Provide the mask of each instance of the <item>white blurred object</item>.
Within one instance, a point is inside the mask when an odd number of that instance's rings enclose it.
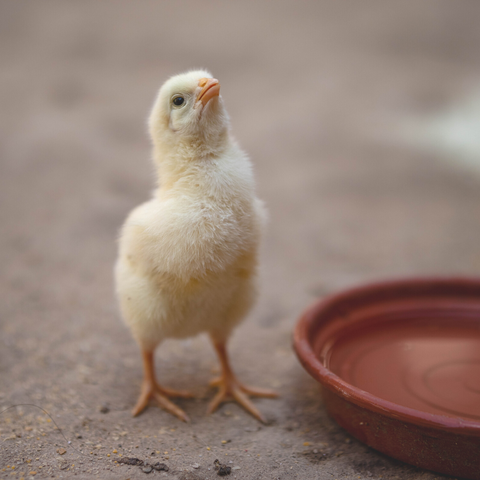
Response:
[[[423,118],[409,119],[406,124],[404,132],[408,141],[442,154],[451,160],[467,164],[480,170],[480,93],[476,91],[475,95],[465,98],[449,108],[436,115]]]

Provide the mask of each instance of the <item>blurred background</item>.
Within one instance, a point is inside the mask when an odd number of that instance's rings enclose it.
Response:
[[[264,2],[51,1],[1,0],[0,9],[0,409],[16,403],[36,403],[52,413],[71,440],[103,445],[95,459],[76,466],[78,473],[110,475],[111,460],[99,459],[103,448],[115,446],[122,431],[122,448],[146,447],[162,425],[176,429],[159,449],[179,446],[170,461],[178,469],[189,466],[203,446],[229,435],[237,440],[230,447],[246,478],[331,478],[319,473],[320,463],[336,476],[412,478],[422,473],[374,453],[355,441],[345,444],[346,434],[325,415],[315,384],[300,368],[289,346],[292,328],[301,311],[318,297],[365,281],[415,275],[478,275],[480,271],[480,5],[476,0]],[[121,322],[113,292],[112,272],[118,231],[129,210],[149,197],[154,181],[146,119],[157,90],[168,76],[193,68],[207,68],[222,83],[222,94],[231,117],[233,134],[253,160],[260,195],[269,207],[270,221],[263,249],[261,298],[249,321],[239,328],[232,345],[235,368],[248,380],[279,389],[281,400],[258,400],[259,408],[270,417],[273,426],[262,429],[236,406],[228,405],[212,418],[204,415],[207,400],[179,402],[195,422],[187,427],[153,406],[136,421],[128,416],[140,386],[141,366],[136,346]],[[41,412],[25,406],[0,416],[0,467],[30,455],[53,476],[63,464],[55,451],[62,438]],[[160,376],[166,384],[192,387],[207,396],[206,384],[216,360],[205,339],[167,343],[159,353]],[[261,456],[253,460],[239,455],[249,449]],[[193,442],[192,432],[204,438]]]

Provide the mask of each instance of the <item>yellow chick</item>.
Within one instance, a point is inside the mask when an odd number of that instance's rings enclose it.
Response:
[[[211,338],[221,364],[222,375],[210,383],[220,389],[209,405],[208,412],[213,412],[226,399],[233,398],[260,421],[266,421],[247,396],[276,397],[274,392],[244,386],[234,375],[227,356],[226,343],[234,327],[245,318],[256,298],[257,256],[264,215],[263,203],[256,197],[250,160],[230,136],[229,121],[220,92],[220,83],[206,71],[193,71],[170,78],[160,89],[149,118],[149,129],[153,144],[153,155],[158,174],[158,187],[150,200],[133,209],[123,226],[119,242],[119,254],[115,269],[116,289],[124,319],[142,350],[144,375],[140,397],[132,412],[134,416],[143,411],[152,397],[161,407],[185,421],[189,418],[169,397],[190,397],[189,392],[177,391],[161,386],[156,379],[154,369],[154,350],[166,338],[184,338],[207,332]]]

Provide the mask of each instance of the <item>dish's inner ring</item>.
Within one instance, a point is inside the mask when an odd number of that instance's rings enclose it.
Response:
[[[433,305],[423,302],[393,306],[391,302],[385,310],[380,307],[356,312],[353,316],[331,319],[315,342],[315,353],[324,366],[351,385],[390,402],[424,412],[476,421],[480,421],[480,302],[472,302],[466,305],[463,299],[463,304]]]

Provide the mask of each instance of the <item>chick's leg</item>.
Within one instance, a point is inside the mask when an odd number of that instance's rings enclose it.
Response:
[[[169,400],[168,397],[175,397],[190,398],[193,396],[188,392],[182,391],[178,391],[160,386],[156,381],[154,367],[154,355],[153,351],[142,351],[144,371],[144,377],[140,396],[132,412],[132,416],[136,416],[142,412],[146,407],[150,399],[154,398],[162,408],[185,422],[190,421],[185,412]]]
[[[219,387],[219,390],[210,404],[208,408],[208,413],[213,413],[221,403],[231,398],[238,402],[245,409],[261,422],[266,423],[265,419],[259,411],[250,400],[247,395],[257,396],[261,397],[274,398],[278,396],[276,392],[268,390],[249,387],[242,384],[236,377],[231,368],[229,361],[225,342],[220,342],[213,340],[213,343],[221,364],[222,374],[219,378],[213,380],[210,385]]]

